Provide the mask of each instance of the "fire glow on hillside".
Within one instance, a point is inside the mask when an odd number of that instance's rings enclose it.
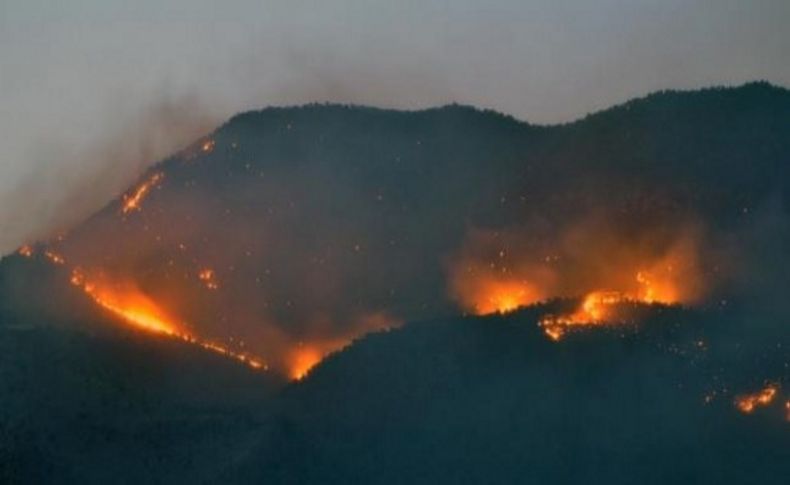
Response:
[[[95,280],[88,280],[80,269],[73,269],[70,283],[80,288],[97,304],[117,316],[123,321],[139,329],[150,332],[163,334],[189,343],[236,360],[245,364],[254,369],[265,369],[266,367],[262,359],[243,352],[236,352],[224,345],[198,337],[187,331],[185,327],[173,321],[159,306],[143,293],[134,289],[131,285],[100,284]]]
[[[663,245],[655,245],[649,236],[643,236],[644,240],[628,241],[615,230],[600,224],[596,226],[569,229],[570,236],[558,236],[559,243],[548,244],[549,251],[524,242],[522,234],[476,233],[451,271],[451,291],[465,308],[476,314],[504,313],[554,297],[580,297],[580,305],[570,312],[546,315],[538,324],[553,342],[562,339],[569,329],[617,324],[617,307],[626,303],[663,304],[667,305],[693,302],[700,296],[702,280],[697,248],[698,239],[692,231],[666,236]],[[505,250],[507,246],[524,246],[521,251]],[[534,257],[541,252],[550,255]]]
[[[262,359],[246,352],[237,352],[222,344],[202,338],[187,330],[186,326],[175,322],[149,297],[130,284],[119,284],[115,282],[107,282],[100,278],[90,278],[79,268],[71,268],[70,283],[74,286],[80,288],[92,301],[115,316],[122,322],[143,331],[175,338],[240,362],[254,369],[267,369],[268,367]],[[58,265],[67,265],[64,257],[52,250],[44,250],[43,255],[50,263]],[[29,244],[18,249],[19,254],[27,258],[33,257],[35,251]]]

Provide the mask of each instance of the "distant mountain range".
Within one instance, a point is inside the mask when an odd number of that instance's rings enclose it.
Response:
[[[0,262],[0,402],[7,402],[0,417],[0,481],[297,483],[500,483],[527,482],[702,483],[743,482],[782,483],[788,472],[790,385],[786,293],[790,280],[790,90],[754,82],[740,87],[656,93],[563,125],[537,127],[494,112],[456,105],[414,112],[334,105],[273,108],[237,115],[209,135],[153,167],[123,195],[68,232],[28,246]],[[598,290],[640,296],[624,326],[582,330],[554,343],[540,332],[541,317]],[[744,416],[732,404],[737,395],[776,385],[770,405]],[[517,309],[514,313],[483,317],[461,316]]]

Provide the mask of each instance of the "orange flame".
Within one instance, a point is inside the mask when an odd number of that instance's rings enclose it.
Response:
[[[140,210],[142,202],[152,188],[161,183],[164,177],[164,173],[161,172],[157,172],[143,182],[130,194],[124,196],[122,208],[122,213],[125,214],[136,210]]]
[[[778,392],[778,385],[771,384],[754,393],[737,396],[735,400],[735,405],[738,410],[745,414],[751,414],[756,408],[768,406],[776,396]]]
[[[324,357],[324,352],[315,346],[300,344],[291,354],[289,361],[289,375],[292,380],[301,380],[308,374],[310,370],[318,364]]]
[[[628,300],[624,294],[614,291],[595,291],[588,294],[583,300],[579,308],[569,315],[549,315],[540,320],[539,324],[543,329],[547,337],[554,341],[560,341],[564,336],[568,327],[579,326],[593,326],[606,324],[611,316],[611,307]]]
[[[236,360],[245,364],[254,369],[269,369],[263,360],[246,352],[236,352],[224,345],[195,336],[186,330],[184,326],[176,323],[155,303],[147,296],[131,287],[120,288],[115,285],[101,285],[93,281],[88,281],[82,271],[75,269],[72,273],[70,281],[74,285],[81,288],[95,303],[119,317],[123,321],[141,330],[166,335],[198,346],[202,348]]]
[[[475,314],[482,315],[494,313],[507,313],[541,300],[543,296],[535,286],[525,280],[512,277],[488,274],[480,276],[465,282],[457,290],[467,305]]]

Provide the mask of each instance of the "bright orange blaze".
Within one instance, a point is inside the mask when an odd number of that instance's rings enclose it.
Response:
[[[312,368],[320,362],[324,356],[324,352],[317,348],[312,346],[299,345],[292,353],[289,360],[289,375],[292,380],[300,380],[306,376]]]
[[[122,213],[125,214],[136,210],[140,210],[142,201],[153,188],[162,182],[164,175],[162,172],[157,172],[142,183],[130,194],[124,196],[122,208]]]
[[[677,287],[671,278],[656,278],[652,272],[646,271],[639,271],[636,276],[636,281],[640,284],[641,289],[638,300],[647,303],[657,303],[672,304],[680,301],[680,293]],[[673,268],[669,265],[665,271],[671,275]]]
[[[481,315],[496,313],[507,313],[540,300],[541,296],[535,287],[522,280],[514,279],[498,280],[494,278],[488,278],[477,282],[476,286],[472,292],[474,313]]]
[[[771,384],[760,390],[755,393],[737,396],[735,400],[735,405],[737,409],[743,413],[748,414],[752,413],[757,407],[764,407],[770,404],[776,396],[778,392],[778,386]]]
[[[587,294],[578,309],[572,313],[564,315],[551,315],[542,319],[538,324],[544,329],[544,333],[553,341],[559,341],[564,337],[567,327],[578,326],[597,326],[614,323],[612,312],[614,306],[627,302],[632,302],[674,304],[679,301],[679,292],[672,279],[656,279],[649,272],[639,271],[636,275],[636,281],[640,286],[639,291],[635,293],[626,293],[617,291],[599,290]]]
[[[22,256],[29,258],[33,255],[33,251],[34,252],[32,247],[28,245],[23,245],[18,249],[18,253]]]
[[[81,271],[73,269],[70,281],[74,285],[81,288],[95,303],[119,317],[123,321],[139,329],[149,332],[163,334],[198,346],[202,348],[239,361],[255,369],[268,369],[262,359],[246,353],[236,352],[221,344],[202,339],[190,333],[180,325],[174,322],[152,301],[145,295],[131,288],[118,289],[108,285],[99,285],[94,282],[89,282]]]
[[[606,323],[610,316],[612,306],[628,300],[624,294],[614,291],[596,291],[590,293],[585,297],[580,306],[575,312],[565,315],[550,315],[543,318],[539,323],[547,337],[554,341],[560,341],[564,336],[568,327],[602,325]]]

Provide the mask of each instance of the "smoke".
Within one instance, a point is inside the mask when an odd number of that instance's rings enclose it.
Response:
[[[151,101],[139,107],[121,99],[113,101],[113,109],[91,123],[92,130],[77,137],[60,136],[56,133],[38,134],[38,138],[25,153],[21,173],[0,191],[0,254],[8,253],[24,243],[51,237],[54,233],[65,230],[98,209],[125,189],[151,164],[173,153],[216,126],[219,117],[194,95],[161,93]]]

